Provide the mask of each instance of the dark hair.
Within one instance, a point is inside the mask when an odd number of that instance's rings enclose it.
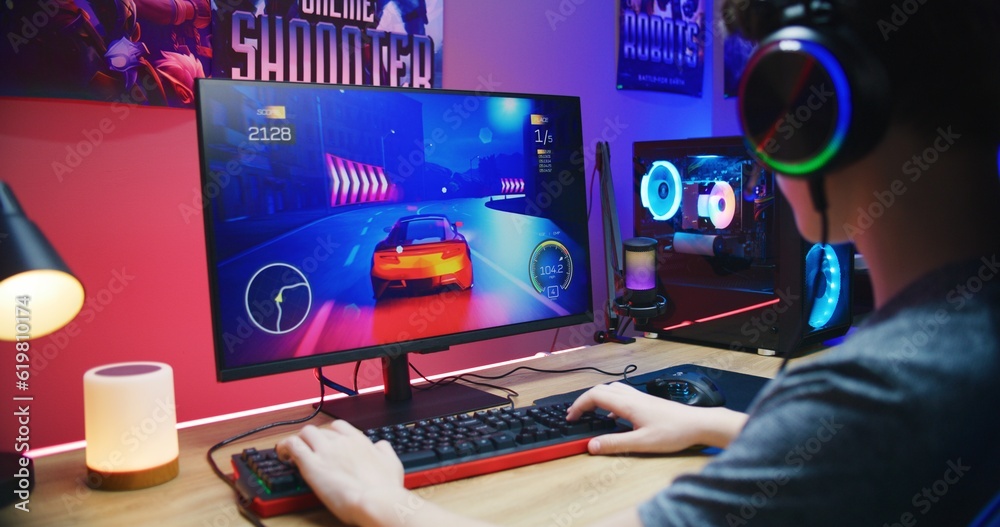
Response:
[[[832,23],[844,26],[855,34],[864,48],[880,60],[887,70],[891,85],[892,119],[931,130],[954,125],[956,131],[966,131],[993,148],[1000,142],[1000,3],[996,0],[832,0],[813,4],[830,6]],[[722,21],[729,33],[738,33],[752,41],[759,41],[784,25],[781,14],[785,7],[808,2],[788,0],[722,0]]]

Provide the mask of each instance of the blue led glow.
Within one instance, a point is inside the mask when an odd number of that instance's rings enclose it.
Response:
[[[511,98],[491,98],[487,103],[488,105],[489,124],[502,132],[516,132],[522,130],[525,122],[526,116],[530,111],[530,101],[527,99]]]
[[[831,245],[824,245],[816,244],[808,252],[806,257],[807,277],[814,272],[822,273],[826,285],[823,295],[814,299],[808,323],[813,329],[819,329],[830,323],[836,311],[839,302],[843,279],[838,258],[834,249]],[[816,269],[816,263],[820,252],[822,252],[822,262],[819,269]]]
[[[643,177],[640,184],[640,195],[642,206],[648,210],[656,221],[667,221],[673,218],[680,209],[681,201],[681,178],[678,170],[673,164],[667,161],[655,161],[649,171]],[[666,196],[660,195],[660,184],[667,184],[667,192]],[[650,191],[654,191],[654,196],[650,196]]]

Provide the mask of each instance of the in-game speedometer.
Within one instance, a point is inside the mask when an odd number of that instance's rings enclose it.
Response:
[[[573,264],[571,255],[565,245],[555,240],[546,240],[535,247],[531,255],[529,266],[529,273],[532,284],[536,291],[544,294],[550,298],[557,298],[561,291],[568,288],[573,276]]]

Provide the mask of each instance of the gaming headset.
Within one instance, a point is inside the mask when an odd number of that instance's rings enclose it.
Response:
[[[739,93],[739,117],[748,149],[762,164],[784,176],[818,178],[828,171],[845,165],[863,156],[875,146],[886,130],[891,105],[888,76],[883,65],[865,50],[858,36],[837,24],[838,12],[832,1],[751,0],[744,8],[753,10],[751,21],[764,37],[750,58],[742,77]]]
[[[818,0],[751,0],[742,7],[751,10],[748,21],[757,35],[768,35],[759,42],[744,71],[739,92],[739,117],[748,151],[764,166],[786,177],[796,177],[808,180],[813,205],[822,220],[820,246],[825,248],[829,232],[824,177],[828,171],[847,165],[868,153],[884,135],[888,124],[891,105],[888,75],[884,66],[865,49],[859,36],[837,23],[839,14],[833,2]],[[820,290],[822,273],[817,272],[812,279],[812,291]],[[818,270],[826,254],[825,249],[816,252]],[[788,352],[780,368],[785,368],[795,353]],[[803,320],[798,329],[801,338],[807,329]]]

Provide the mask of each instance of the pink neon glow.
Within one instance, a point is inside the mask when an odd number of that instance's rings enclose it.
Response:
[[[297,357],[308,356],[316,353],[316,344],[319,340],[325,324],[334,306],[334,302],[330,299],[320,307],[299,344],[294,354]]]
[[[694,321],[686,321],[673,326],[663,328],[662,331],[669,331],[692,325],[696,323],[701,323],[719,319],[750,311],[762,308],[779,303],[781,299],[774,299],[767,302],[761,303],[730,311],[721,313],[707,317],[701,318]]]
[[[177,424],[178,430],[187,428],[226,421],[238,418],[266,413],[316,403],[316,398],[286,403],[249,410],[183,422]],[[585,348],[586,346],[547,353],[540,352],[533,356],[516,359],[434,375],[427,376],[432,380],[485,370],[491,368],[516,364],[539,359],[548,355],[556,355],[573,352]],[[81,440],[47,447],[35,448],[30,449],[26,456],[33,459],[84,448],[87,442]],[[361,389],[359,393],[370,393],[384,390],[384,386],[373,386]],[[323,400],[332,400],[347,397],[343,394],[339,393],[327,396]],[[422,382],[418,378],[411,382]]]
[[[524,192],[525,184],[524,180],[520,178],[501,178],[501,194],[515,194]]]
[[[331,206],[380,201],[385,201],[389,198],[390,184],[384,171],[383,167],[360,163],[338,157],[331,154],[325,154],[331,183],[331,195],[330,202]]]
[[[337,206],[337,196],[340,184],[340,182],[336,165],[337,162],[335,157],[327,153],[326,157],[329,174],[330,175],[331,187],[330,206]]]
[[[388,183],[382,167],[375,167],[376,172],[376,176],[378,180],[377,197],[378,201],[382,201],[386,199],[388,188]]]
[[[348,172],[350,179],[351,192],[347,203],[357,203],[358,193],[360,185],[359,178],[353,162],[346,162]]]
[[[338,205],[346,203],[350,183],[347,174],[347,170],[344,164],[344,160],[337,157],[337,177],[340,181],[340,190],[337,196],[337,203]]]
[[[358,170],[360,175],[359,178],[361,188],[360,189],[360,195],[359,202],[365,202],[369,201],[370,195],[371,183],[369,179],[368,167],[365,165],[354,163]]]

